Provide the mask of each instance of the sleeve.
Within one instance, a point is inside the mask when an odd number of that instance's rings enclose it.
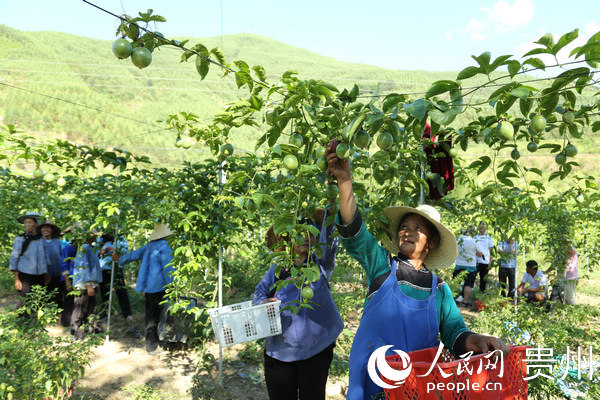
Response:
[[[528,281],[527,277],[527,273],[524,273],[522,279],[521,278],[521,283],[527,283]]]
[[[66,275],[68,275],[69,270],[72,263],[75,255],[73,253],[73,247],[69,246],[65,246],[65,247],[61,249],[61,254],[60,258],[61,258],[60,268],[61,274]],[[67,274],[64,273],[67,272]]]
[[[336,224],[339,232],[342,237],[341,243],[351,256],[357,260],[366,273],[367,277],[367,285],[370,285],[375,278],[389,270],[388,253],[384,248],[379,245],[376,239],[367,229],[358,211],[353,221],[346,225],[340,225],[341,217],[339,211],[336,217]]]
[[[121,256],[119,260],[119,265],[123,265],[133,261],[136,261],[142,259],[146,250],[147,246],[146,244],[145,246]]]
[[[12,271],[16,271],[17,269],[23,242],[24,241],[19,238],[21,237],[16,237],[14,240],[9,262],[9,270]]]
[[[253,296],[252,301],[254,305],[258,305],[262,303],[266,299],[268,298],[271,291],[271,287],[275,282],[275,277],[274,270],[276,264],[271,267],[263,277],[256,287]]]
[[[44,244],[43,239],[39,239],[39,245],[37,251],[37,258],[39,265],[43,266],[43,268],[41,268],[44,272],[42,273],[47,274],[49,270],[49,266],[51,265],[50,251],[46,247],[45,242]]]
[[[438,293],[441,297],[440,314],[440,334],[443,343],[456,357],[466,353],[466,341],[467,337],[473,334],[466,326],[463,318],[455,303],[449,287],[446,283],[440,287]]]
[[[328,226],[322,228],[320,238],[324,244],[321,245],[322,251],[322,256],[320,260],[324,270],[325,274],[325,278],[329,281],[335,267],[335,261],[337,252],[339,245],[339,237],[332,238],[333,231],[335,227],[333,223]]]
[[[47,246],[44,239],[41,239],[42,243],[42,246],[44,254],[44,260],[47,270],[51,263],[50,252],[48,248],[51,246]]]

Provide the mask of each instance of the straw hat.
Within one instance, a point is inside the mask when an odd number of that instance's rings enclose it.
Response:
[[[456,240],[451,231],[440,222],[440,214],[434,207],[427,205],[421,205],[416,208],[408,207],[404,206],[388,207],[383,210],[383,214],[387,217],[389,222],[387,226],[384,226],[386,233],[382,239],[382,244],[391,254],[395,255],[400,252],[397,236],[398,225],[401,219],[408,213],[413,213],[421,216],[433,224],[437,229],[440,235],[440,241],[437,248],[430,251],[424,259],[424,263],[428,269],[434,269],[447,267],[455,263],[458,253]]]
[[[164,238],[173,234],[175,232],[173,232],[169,229],[168,224],[155,224],[155,228],[154,230],[150,235],[148,239],[150,241],[152,241]]]
[[[44,222],[45,220],[42,216],[42,215],[36,212],[30,211],[29,211],[24,214],[18,217],[17,220],[20,223],[24,223],[25,218],[29,218],[34,219],[37,223]]]
[[[41,228],[45,226],[49,226],[52,230],[51,238],[59,238],[61,235],[61,231],[59,227],[51,221],[50,220],[46,220],[46,221],[40,224],[37,228],[39,232],[41,232]]]

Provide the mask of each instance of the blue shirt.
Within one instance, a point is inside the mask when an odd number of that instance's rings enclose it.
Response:
[[[114,253],[111,251],[105,253],[100,259],[101,270],[111,270],[112,266],[112,260],[111,255]],[[122,254],[129,252],[129,247],[127,242],[125,238],[121,236],[117,241],[117,253]],[[114,247],[112,242],[107,242],[102,246],[101,250],[105,250],[106,248],[110,248]]]
[[[74,273],[74,260],[77,253],[75,247],[71,244],[67,242],[61,242],[62,245],[60,270],[62,275],[61,281],[64,281],[64,276],[72,276]]]
[[[136,291],[146,293],[155,293],[164,291],[166,286],[172,282],[174,269],[171,263],[173,259],[173,252],[165,238],[150,242],[141,248],[120,257],[119,264],[123,265],[132,261],[141,260],[141,265],[138,274],[136,286]]]
[[[59,239],[55,238],[47,240],[42,238],[41,240],[44,245],[46,260],[48,274],[52,277],[59,277],[61,274],[61,267],[60,265],[62,260],[61,257],[61,243]]]
[[[313,258],[322,273],[319,280],[310,284],[314,294],[311,303],[314,309],[301,308],[296,315],[287,310],[281,312],[282,334],[265,338],[265,352],[271,357],[286,362],[305,360],[321,352],[334,342],[343,329],[344,323],[334,302],[329,287],[329,281],[334,270],[336,253],[339,245],[339,238],[331,238],[334,227],[332,223],[329,227],[322,227],[319,239],[323,253],[320,259]],[[292,302],[300,301],[300,290],[293,284],[288,284],[273,295],[271,288],[277,279],[275,275],[276,265],[272,265],[256,288],[253,298],[253,304],[260,304],[269,297],[274,297],[281,300],[282,307]]]
[[[74,286],[81,288],[88,284],[98,283],[102,282],[102,275],[98,257],[96,255],[90,245],[86,243],[81,246],[77,252],[74,262],[73,283]]]
[[[9,267],[9,271],[17,271],[32,275],[42,275],[48,272],[46,263],[47,263],[44,246],[42,239],[32,240],[24,253],[21,255],[22,248],[25,238],[23,235],[19,235],[14,239],[12,251],[10,256]]]

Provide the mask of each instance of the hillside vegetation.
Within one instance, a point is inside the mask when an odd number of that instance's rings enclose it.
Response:
[[[96,145],[107,148],[120,147],[141,155],[147,155],[159,166],[178,166],[182,160],[194,161],[205,158],[210,153],[198,143],[189,151],[174,148],[176,132],[166,130],[161,120],[180,111],[191,112],[208,119],[227,103],[247,94],[237,89],[232,76],[222,78],[215,68],[204,81],[200,81],[193,62],[177,64],[182,54],[172,49],[161,49],[154,53],[152,65],[142,71],[127,61],[116,60],[111,51],[111,41],[98,40],[57,32],[24,32],[0,25],[0,114],[3,123],[15,125],[41,141],[52,138],[67,139],[77,144]],[[367,65],[342,62],[254,34],[235,34],[221,37],[191,38],[190,44],[203,43],[209,48],[217,46],[223,49],[228,61],[243,59],[251,65],[262,65],[268,73],[269,81],[274,84],[285,70],[296,70],[302,78],[321,79],[343,89],[358,85],[365,100],[378,88],[381,93],[423,93],[435,80],[456,78],[456,72],[394,71]],[[589,133],[578,144],[584,171],[592,171],[598,163],[598,149],[593,144],[593,136]],[[248,146],[262,133],[242,129],[234,133],[232,140],[237,150],[254,151]],[[553,155],[538,152],[530,157],[533,166],[549,172],[554,166]],[[463,156],[469,161],[484,154],[489,147],[474,145]],[[476,109],[470,109],[454,123],[476,118]],[[485,101],[489,91],[464,100],[471,103]],[[595,90],[589,89],[581,101],[593,102]],[[545,81],[539,81],[527,84],[543,88]],[[477,85],[477,79],[469,79],[468,86]],[[528,156],[523,142],[522,155]],[[519,77],[525,81],[531,77]]]

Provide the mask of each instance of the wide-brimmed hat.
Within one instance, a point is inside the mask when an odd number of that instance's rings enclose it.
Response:
[[[455,237],[449,229],[440,222],[440,214],[434,207],[427,205],[421,205],[415,208],[404,206],[388,207],[383,210],[383,214],[388,218],[388,225],[385,227],[387,235],[382,238],[382,244],[393,256],[400,252],[397,236],[398,226],[401,219],[408,213],[413,213],[421,216],[433,224],[439,232],[440,240],[437,248],[430,250],[424,260],[424,263],[428,269],[434,269],[447,267],[455,263],[458,253],[456,241]]]
[[[52,235],[51,233],[52,238],[59,238],[61,235],[61,231],[59,227],[53,222],[49,220],[46,220],[38,226],[38,230],[41,234],[41,228],[45,226],[49,226],[52,230]]]
[[[155,226],[154,230],[150,235],[148,239],[150,241],[161,239],[171,235],[174,233],[169,229],[168,224],[155,224]]]
[[[24,214],[18,217],[17,220],[20,223],[24,223],[25,218],[29,218],[34,219],[37,223],[41,223],[45,221],[41,214],[31,211],[29,211]]]

